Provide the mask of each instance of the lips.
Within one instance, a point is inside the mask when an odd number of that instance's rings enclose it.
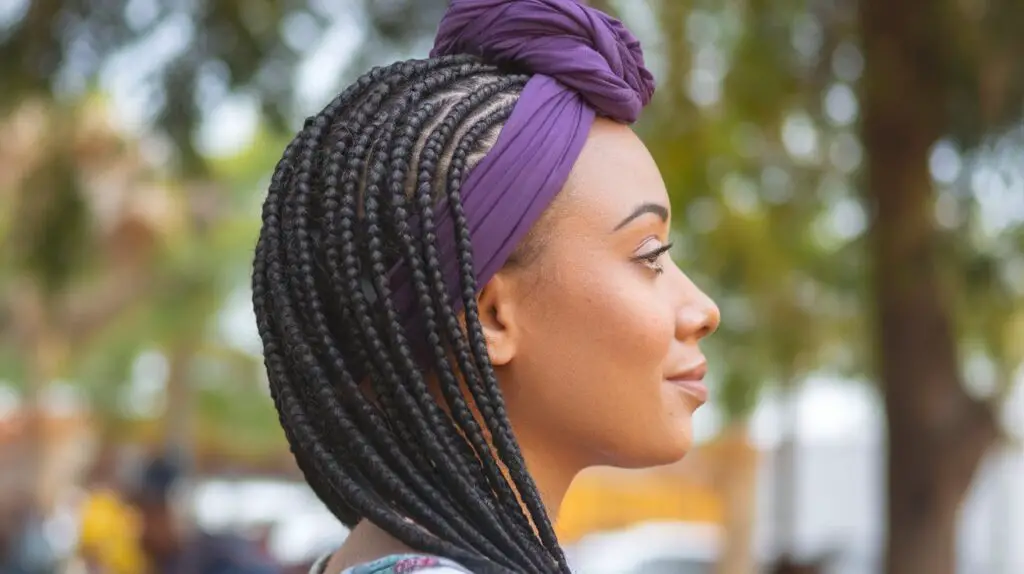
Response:
[[[694,366],[677,372],[665,378],[668,383],[676,386],[702,403],[706,402],[709,397],[709,392],[707,387],[703,380],[707,373],[707,362],[702,359],[700,363]]]

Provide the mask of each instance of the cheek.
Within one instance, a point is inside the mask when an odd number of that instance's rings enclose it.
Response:
[[[588,401],[621,401],[623,397],[637,399],[659,391],[663,365],[673,339],[674,323],[671,307],[657,295],[656,278],[644,276],[644,271],[621,264],[601,273],[577,274],[551,281],[538,296],[530,314],[528,338],[533,356],[545,356],[547,379],[556,387]]]
[[[611,372],[626,372],[633,381],[639,378],[643,380],[652,375],[660,376],[661,370],[672,341],[673,333],[670,311],[654,297],[652,288],[641,287],[610,289],[601,300],[595,302],[588,315],[592,323],[585,333],[599,348],[601,355],[591,355],[591,360],[595,360]],[[620,379],[620,383],[628,382]]]
[[[584,455],[587,464],[606,464],[629,467],[665,464],[679,459],[688,447],[686,404],[676,392],[663,383],[664,367],[675,336],[673,307],[660,287],[661,278],[644,275],[644,271],[627,268],[603,273],[591,281],[564,280],[538,291],[530,316],[524,360],[505,399],[518,437],[528,450],[563,448]],[[561,436],[558,447],[550,439]]]

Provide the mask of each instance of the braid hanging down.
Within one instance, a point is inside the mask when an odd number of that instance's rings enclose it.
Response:
[[[480,572],[568,572],[567,564],[513,435],[480,328],[469,228],[459,192],[465,174],[491,147],[529,77],[499,69],[470,55],[407,61],[372,70],[313,117],[287,147],[271,181],[254,261],[253,298],[273,398],[295,458],[310,485],[336,516],[349,527],[365,517],[414,549],[450,557]],[[411,274],[426,343],[412,340],[393,301],[387,272],[401,262]],[[462,301],[452,301],[438,252],[437,210],[448,210],[453,221]],[[440,388],[443,406],[428,389],[428,380]],[[464,324],[456,310],[465,310]]]

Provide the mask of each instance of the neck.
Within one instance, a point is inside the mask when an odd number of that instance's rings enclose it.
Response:
[[[585,462],[579,460],[578,451],[570,448],[557,448],[554,440],[520,432],[514,432],[526,465],[527,470],[536,485],[543,505],[549,518],[553,521],[557,518],[564,497],[576,475],[589,465]],[[480,425],[489,444],[494,445],[493,438],[482,417],[475,407],[475,400],[467,389],[464,393],[468,405],[473,405],[473,413]],[[432,391],[444,410],[449,410],[438,387],[434,383]],[[508,470],[501,464],[499,465],[508,479]]]
[[[527,468],[539,492],[541,500],[550,519],[554,522],[558,517],[561,505],[574,478],[587,466],[568,457],[554,453],[547,449],[539,449],[531,448],[525,444],[520,444],[526,462]]]

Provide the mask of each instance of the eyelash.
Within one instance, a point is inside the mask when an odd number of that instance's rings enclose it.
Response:
[[[673,245],[669,243],[650,252],[634,257],[634,261],[641,263],[649,267],[659,275],[664,272],[664,268],[660,262],[658,261],[662,255],[670,251]]]

